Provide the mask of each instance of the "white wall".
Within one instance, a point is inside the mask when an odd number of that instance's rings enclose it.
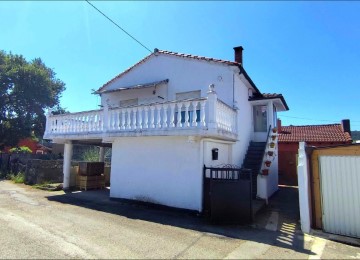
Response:
[[[204,164],[208,167],[214,167],[218,166],[222,164],[232,164],[232,144],[224,143],[220,141],[204,141]],[[215,148],[219,149],[218,150],[218,160],[212,160],[212,149],[214,149]]]
[[[105,105],[107,103],[115,107],[119,106],[120,102],[121,101],[125,100],[138,98],[139,105],[152,103],[159,102],[163,102],[167,101],[168,93],[168,87],[166,83],[156,86],[156,92],[157,93],[153,94],[155,87],[152,87],[140,89],[123,90],[121,91],[102,94],[102,105]],[[165,98],[163,99],[159,98],[158,96]],[[137,82],[133,84],[137,84]]]
[[[200,141],[188,142],[188,137],[123,137],[117,138],[113,144],[112,151],[111,182],[110,197],[131,199],[145,201],[175,207],[201,211],[202,205],[202,158],[200,158]]]
[[[266,168],[264,165],[265,160],[267,160],[271,161],[271,164],[269,168],[269,173],[267,176],[259,175],[257,177],[257,195],[259,198],[266,199],[266,200],[272,196],[278,189],[278,141],[277,143],[278,137],[274,140],[273,141],[270,137],[266,146],[265,156],[262,163],[262,168]],[[270,156],[266,155],[266,154],[268,150],[269,150],[274,152],[274,156]],[[275,147],[273,148],[269,148],[269,143],[271,142],[275,142]],[[271,131],[270,136],[274,134]]]
[[[234,76],[235,90],[235,98],[237,109],[238,107],[237,114],[237,119],[238,123],[237,127],[238,137],[238,141],[233,145],[232,160],[233,164],[237,165],[242,166],[242,164],[248,148],[250,140],[252,139],[253,132],[252,107],[248,99],[248,89],[240,79],[236,73]]]
[[[153,56],[116,80],[106,87],[107,90],[114,89],[121,87],[126,87],[139,84],[149,83],[166,79],[169,79],[168,86],[168,100],[175,100],[175,93],[182,92],[197,90],[201,90],[201,96],[205,97],[208,90],[208,86],[213,83],[216,87],[216,91],[219,98],[229,105],[233,106],[233,69],[239,70],[235,67],[232,69],[227,65],[205,61],[159,54],[158,56]],[[102,100],[102,104],[105,104],[104,101],[107,95],[103,95]],[[122,90],[123,95],[130,95]]]

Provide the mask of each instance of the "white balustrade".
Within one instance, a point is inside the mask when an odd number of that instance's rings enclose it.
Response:
[[[226,132],[236,133],[236,121],[237,123],[236,116],[237,115],[236,110],[235,110],[226,104],[219,100],[217,100],[216,107],[216,116],[217,128],[223,130],[228,131]]]
[[[47,115],[47,126],[46,133],[55,134],[73,134],[91,132],[101,132],[103,129],[103,125],[102,116],[103,110],[98,110],[94,111],[89,111],[78,113],[67,114],[53,115]]]
[[[210,126],[208,122],[207,113],[209,113],[208,106],[210,101],[206,98],[188,100],[174,101],[129,107],[106,108],[102,110],[89,111],[77,113],[56,115],[47,115],[46,134],[51,135],[81,134],[111,132],[150,131],[164,130],[165,129],[174,131],[186,129],[198,129],[207,130]],[[215,126],[211,126],[230,133],[236,133],[236,111],[232,108],[216,98],[212,106],[215,107]]]

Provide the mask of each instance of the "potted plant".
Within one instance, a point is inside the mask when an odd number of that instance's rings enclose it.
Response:
[[[270,167],[271,163],[271,161],[267,160],[266,159],[265,164],[267,167]]]
[[[277,132],[277,128],[276,127],[272,129],[272,132],[275,133]]]
[[[269,144],[270,148],[274,148],[275,147],[275,143],[273,142],[272,142]]]
[[[268,156],[273,156],[274,152],[272,151],[267,151]]]
[[[274,141],[276,139],[276,135],[271,135],[272,140]]]
[[[262,175],[268,175],[269,173],[269,169],[262,169],[262,173],[261,171]]]

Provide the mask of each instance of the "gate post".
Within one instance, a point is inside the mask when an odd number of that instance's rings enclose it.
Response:
[[[309,184],[308,180],[309,176],[308,169],[308,163],[307,156],[305,150],[305,142],[299,142],[298,159],[298,164],[297,168],[298,178],[299,205],[300,210],[301,228],[304,233],[310,233],[310,216],[309,193]]]

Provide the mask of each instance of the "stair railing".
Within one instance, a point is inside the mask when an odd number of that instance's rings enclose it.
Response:
[[[266,148],[269,141],[271,129],[271,125],[269,125],[269,129],[268,129],[266,141],[265,148],[263,152],[263,154],[262,159],[263,157],[262,162],[263,162],[266,152],[267,149]],[[263,167],[260,167],[260,171],[261,169]]]

